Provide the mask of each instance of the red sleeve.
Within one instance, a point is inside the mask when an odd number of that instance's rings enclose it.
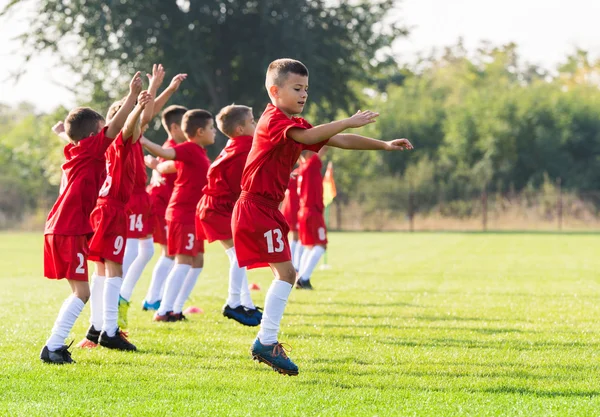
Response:
[[[95,151],[99,154],[104,154],[115,138],[110,138],[106,136],[106,132],[108,127],[104,127],[94,138],[94,143]]]
[[[315,152],[317,152],[324,146],[328,143],[329,139],[326,140],[315,144],[310,145],[302,144],[303,146],[303,150],[307,150]]]
[[[174,161],[180,161],[184,163],[188,163],[193,162],[194,156],[192,152],[190,152],[190,147],[199,146],[191,142],[186,142],[172,146],[176,153]]]
[[[270,141],[274,143],[279,143],[287,139],[289,140],[293,140],[286,135],[290,128],[294,128],[307,129],[313,127],[302,119],[293,118],[291,119],[282,114],[275,113],[269,121],[268,126],[268,133]]]

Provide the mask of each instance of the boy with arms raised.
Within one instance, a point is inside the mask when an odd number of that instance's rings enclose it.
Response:
[[[222,109],[216,117],[218,127],[229,139],[226,146],[210,167],[207,177],[208,182],[203,191],[203,196],[198,204],[196,218],[197,236],[203,235],[209,243],[219,240],[223,246],[230,261],[228,298],[222,312],[225,317],[235,320],[244,325],[251,326],[258,326],[263,315],[254,305],[250,297],[245,269],[238,266],[235,248],[233,244],[231,226],[231,217],[234,206],[241,192],[240,186],[242,173],[252,142],[255,127],[255,123],[251,108],[239,105],[229,105]]]
[[[91,293],[91,325],[84,340],[77,345],[81,347],[95,347],[98,343],[104,347],[122,350],[136,350],[135,346],[128,341],[125,333],[120,330],[118,324],[118,305],[123,273],[122,267],[127,231],[127,215],[126,206],[134,186],[135,176],[135,167],[133,149],[141,134],[140,117],[144,107],[152,100],[148,92],[142,92],[138,98],[138,104],[128,118],[123,129],[106,152],[106,179],[100,191],[96,206],[90,218],[94,231],[94,235],[90,242],[90,260],[95,261],[96,271]],[[131,103],[127,99],[113,104],[109,110],[108,119],[123,107],[131,108]]]
[[[87,259],[89,252],[88,240],[93,232],[89,219],[102,183],[105,177],[105,152],[122,128],[137,96],[136,91],[142,90],[140,74],[136,73],[130,84],[130,92],[127,100],[130,106],[121,108],[105,127],[105,120],[101,115],[89,108],[78,108],[71,111],[65,120],[65,132],[71,142],[65,146],[64,152],[66,160],[62,167],[63,177],[60,195],[49,214],[45,227],[44,258],[44,275],[51,279],[67,279],[73,293],[64,301],[49,338],[40,355],[42,361],[50,363],[61,364],[74,362],[64,342],[90,296],[88,278]]]
[[[127,207],[128,211],[128,230],[123,269],[125,274],[119,300],[119,327],[123,329],[128,328],[128,310],[133,291],[147,264],[151,259],[154,253],[153,233],[154,229],[154,219],[151,215],[152,208],[150,198],[146,188],[147,176],[142,145],[140,141],[135,143],[133,153],[135,165],[136,178],[132,194]],[[168,88],[164,90],[162,94],[154,100],[158,89],[162,83],[165,73],[162,65],[155,65],[153,67],[152,75],[148,74],[149,82],[148,92],[153,99],[146,107],[142,115],[142,131],[144,131],[155,115],[159,113],[170,97],[178,88],[187,74],[179,74],[174,77]]]
[[[270,63],[266,77],[266,85],[271,101],[258,122],[252,146],[242,177],[242,192],[234,208],[232,220],[233,239],[240,267],[257,267],[268,263],[275,276],[266,296],[261,328],[251,350],[253,359],[265,363],[278,372],[290,375],[298,375],[298,368],[287,356],[281,344],[277,339],[281,319],[292,287],[296,280],[296,272],[291,261],[291,255],[287,236],[289,228],[278,207],[283,198],[292,169],[303,150],[319,151],[324,144],[345,149],[384,150],[395,150],[412,149],[410,142],[404,138],[385,142],[353,134],[340,134],[346,129],[360,127],[374,122],[378,114],[370,111],[358,112],[350,118],[314,127],[305,120],[292,115],[302,113],[308,94],[308,70],[301,62],[290,59],[280,59]]]
[[[152,161],[151,167],[162,174],[166,173],[177,172],[177,177],[166,214],[167,224],[167,243],[168,255],[175,256],[175,264],[169,274],[165,284],[164,295],[159,308],[154,316],[154,321],[177,321],[185,319],[182,313],[183,305],[189,296],[203,268],[204,243],[202,236],[196,236],[195,219],[195,211],[203,189],[207,182],[207,173],[210,163],[204,147],[213,144],[216,132],[212,115],[206,110],[189,110],[183,117],[181,126],[188,140],[171,148],[164,148],[144,138],[143,145],[150,153],[168,160],[159,164],[157,160]]]

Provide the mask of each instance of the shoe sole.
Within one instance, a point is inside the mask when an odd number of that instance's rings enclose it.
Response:
[[[235,321],[245,326],[250,327],[256,327],[260,325],[260,322],[259,322],[255,324],[248,324],[240,321],[233,317],[229,316],[225,314],[222,315],[227,318]]]
[[[296,376],[300,373],[297,371],[293,371],[284,369],[276,366],[271,363],[260,356],[258,355],[252,354],[253,361],[254,360],[260,362],[258,363],[263,363],[269,366],[275,371],[281,374],[289,376]]]
[[[130,352],[137,351],[137,349],[135,346],[133,349],[125,348],[110,346],[104,345],[106,344],[99,343],[99,345],[105,348],[113,350],[117,350],[126,352]]]

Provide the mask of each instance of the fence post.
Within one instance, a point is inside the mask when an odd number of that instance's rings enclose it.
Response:
[[[412,186],[413,185],[409,184],[408,208],[409,226],[409,230],[410,232],[414,232],[414,208],[413,193]]]
[[[563,212],[563,205],[562,192],[561,179],[560,176],[557,180],[558,195],[557,200],[558,230],[560,231],[562,230]]]
[[[488,202],[487,185],[484,185],[484,186],[481,197],[482,201],[482,227],[483,231],[487,231],[487,220]]]

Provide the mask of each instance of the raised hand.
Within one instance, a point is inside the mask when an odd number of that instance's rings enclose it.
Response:
[[[158,159],[150,155],[146,155],[144,158],[145,165],[149,168],[154,170],[159,163]],[[144,139],[143,137],[142,140]]]
[[[141,109],[144,109],[148,103],[152,100],[152,98],[151,94],[147,91],[143,91],[139,94],[138,99],[138,107],[139,105]]]
[[[165,76],[165,72],[162,64],[154,64],[152,70],[152,74],[146,74],[150,84],[149,90],[153,88],[157,89],[161,85],[163,81]]]
[[[175,76],[172,80],[168,88],[174,91],[178,90],[179,87],[183,81],[187,78],[187,74],[182,73]]]
[[[59,135],[65,132],[64,122],[63,121],[58,121],[51,129],[54,134]]]
[[[373,123],[377,120],[375,120],[380,114],[375,112],[369,111],[359,111],[351,117],[347,119],[349,123],[349,128],[355,128],[364,126],[368,124]]]
[[[386,150],[388,151],[407,150],[411,150],[415,148],[413,146],[408,139],[397,139],[390,141],[386,142]]]
[[[142,90],[142,83],[141,74],[138,70],[134,76],[131,81],[130,84],[130,93],[135,95],[135,96],[139,95]]]

